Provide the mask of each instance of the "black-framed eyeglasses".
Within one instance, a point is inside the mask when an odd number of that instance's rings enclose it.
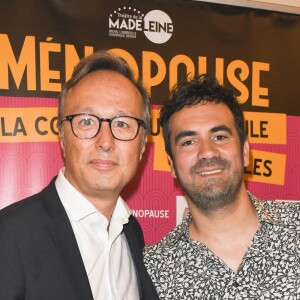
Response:
[[[71,123],[71,127],[74,134],[77,138],[84,139],[90,139],[96,136],[100,130],[102,122],[108,122],[110,129],[112,135],[115,139],[123,141],[129,141],[135,139],[138,133],[140,125],[146,128],[145,123],[143,120],[130,116],[117,116],[111,119],[107,118],[100,118],[94,115],[85,113],[75,114],[66,116],[61,122],[68,121]]]

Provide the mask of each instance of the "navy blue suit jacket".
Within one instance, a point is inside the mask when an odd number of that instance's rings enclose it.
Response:
[[[0,299],[7,300],[17,299],[36,300],[92,300],[93,298],[88,279],[72,227],[56,190],[54,178],[48,186],[39,193],[9,206],[0,211]],[[143,264],[142,249],[144,245],[143,233],[137,220],[132,215],[128,224],[124,225],[124,232],[130,248],[135,267],[139,285],[140,299],[151,300],[158,299],[154,286]]]

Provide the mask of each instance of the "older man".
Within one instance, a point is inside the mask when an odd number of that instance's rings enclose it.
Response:
[[[0,213],[0,299],[72,300],[103,299],[107,300],[128,299],[157,299],[157,294],[142,261],[143,234],[137,220],[131,215],[131,211],[120,196],[122,189],[133,177],[144,152],[149,121],[149,98],[141,84],[135,81],[128,65],[121,59],[106,52],[100,51],[82,60],[75,69],[71,78],[65,85],[59,97],[58,125],[65,166],[46,188],[41,192],[4,209]]]

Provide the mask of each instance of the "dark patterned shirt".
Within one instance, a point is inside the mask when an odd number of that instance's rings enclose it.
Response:
[[[260,222],[260,226],[249,246],[237,272],[234,272],[215,255],[203,244],[189,238],[188,226],[191,220],[190,213],[186,219],[172,231],[165,236],[158,244],[146,246],[144,256],[145,264],[158,292],[161,299],[210,299],[214,300],[237,299],[256,299],[289,300],[300,299],[300,204],[275,201],[263,201],[248,194],[257,211]]]

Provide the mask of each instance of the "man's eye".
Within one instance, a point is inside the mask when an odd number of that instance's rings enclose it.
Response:
[[[86,126],[90,126],[94,124],[93,120],[92,119],[84,118],[86,119],[82,119],[79,123],[79,125],[84,127]]]
[[[114,123],[114,126],[118,128],[128,128],[129,126],[126,122],[122,121],[118,121]]]
[[[193,141],[191,140],[186,140],[188,141],[184,141],[184,142],[180,144],[183,146],[188,146],[193,144]]]
[[[218,141],[222,141],[226,139],[227,137],[223,135],[218,135],[216,136],[215,137],[214,135],[213,140]]]

